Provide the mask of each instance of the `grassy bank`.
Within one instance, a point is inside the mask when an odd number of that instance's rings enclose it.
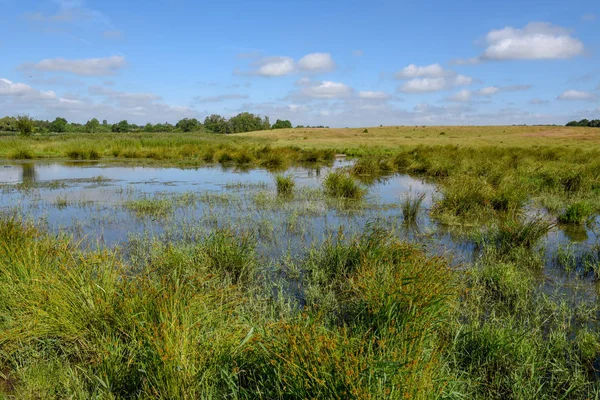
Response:
[[[491,246],[479,263],[465,271],[451,270],[442,258],[428,257],[416,247],[396,241],[385,231],[373,228],[357,238],[332,237],[293,265],[286,263],[276,276],[258,262],[252,236],[236,235],[219,229],[200,242],[151,243],[145,258],[127,262],[117,250],[81,250],[66,237],[54,237],[15,217],[2,217],[0,235],[0,397],[25,399],[44,398],[374,398],[593,398],[599,394],[595,365],[600,349],[594,306],[583,302],[573,309],[567,299],[554,298],[540,290],[542,283],[531,273],[540,266],[526,238],[514,242],[506,252],[498,253]],[[290,285],[303,289],[293,297],[286,288]],[[529,251],[528,263],[518,255]],[[301,276],[287,272],[301,269]]]

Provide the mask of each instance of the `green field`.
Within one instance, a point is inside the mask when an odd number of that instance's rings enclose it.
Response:
[[[596,291],[600,275],[600,129],[542,126],[492,127],[378,127],[343,129],[279,129],[228,135],[197,133],[121,133],[0,136],[0,159],[16,167],[40,162],[114,166],[193,167],[216,165],[224,170],[267,171],[273,178],[266,183],[224,182],[249,196],[201,191],[132,195],[116,205],[76,202],[60,195],[44,205],[52,213],[69,207],[93,216],[104,208],[128,215],[146,229],[116,246],[92,246],[70,233],[58,233],[27,212],[29,204],[74,182],[24,182],[0,185],[7,199],[17,199],[14,207],[0,208],[0,399],[92,398],[237,399],[588,399],[600,397],[600,309]],[[395,202],[382,204],[369,195],[399,175],[437,187],[428,207],[424,195],[413,191],[398,192]],[[453,263],[453,254],[430,251],[428,246],[446,236],[467,248],[470,258]],[[302,239],[319,226],[306,222],[325,215],[341,224],[316,242]],[[292,167],[324,175],[315,187],[301,187]],[[206,218],[183,228],[176,213],[191,214],[201,203],[208,210]],[[304,251],[294,253],[277,241],[282,231]],[[329,168],[342,153],[350,162],[334,171]],[[100,177],[86,181],[86,186],[112,183]],[[234,219],[255,214],[258,220]],[[411,242],[397,232],[410,232]]]

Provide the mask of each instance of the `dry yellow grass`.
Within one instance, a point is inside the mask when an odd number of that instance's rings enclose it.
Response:
[[[368,133],[363,132],[365,128],[331,128],[327,129],[309,128],[287,129],[243,133],[235,136],[240,136],[267,139],[274,145],[294,145],[302,147],[335,148],[379,147],[390,148],[400,146],[433,145],[486,146],[525,147],[542,146],[561,146],[600,147],[600,129],[573,127],[550,126],[402,126],[400,127],[368,127]]]

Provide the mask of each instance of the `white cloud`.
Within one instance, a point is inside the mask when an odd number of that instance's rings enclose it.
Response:
[[[398,91],[406,93],[422,93],[433,92],[450,89],[454,87],[471,85],[473,82],[473,78],[458,74],[454,71],[445,69],[439,64],[433,64],[425,66],[418,66],[414,64],[410,64],[395,74],[395,79],[408,80],[398,87]]]
[[[493,96],[502,92],[511,91],[515,91],[528,90],[532,85],[513,85],[511,86],[506,86],[502,87],[494,86],[485,87],[476,91],[462,90],[446,98],[447,101],[458,102],[470,102],[473,97],[489,97]]]
[[[390,95],[384,92],[378,91],[361,91],[358,93],[358,97],[365,100],[385,100],[391,97],[390,96]]]
[[[483,88],[479,90],[479,94],[483,96],[491,96],[497,94],[500,90],[501,89],[495,86],[493,86],[489,87]]]
[[[297,66],[299,70],[311,72],[326,72],[335,69],[335,64],[330,54],[328,53],[312,53],[303,57],[298,61]]]
[[[464,89],[455,94],[448,97],[447,99],[448,101],[465,103],[471,101],[472,95],[473,94],[470,90]]]
[[[0,78],[0,96],[11,96],[18,97],[29,100],[47,100],[56,99],[56,94],[52,91],[42,91],[35,89],[30,86],[26,84],[20,83],[15,83],[7,79]]]
[[[440,64],[433,64],[425,66],[417,66],[414,64],[410,64],[394,74],[397,79],[427,78],[435,78],[442,77],[448,74],[448,71],[444,70]]]
[[[455,64],[473,64],[485,61],[516,60],[536,60],[567,59],[583,54],[584,46],[580,40],[572,36],[570,30],[544,22],[531,22],[523,28],[506,27],[502,29],[490,31],[485,37],[486,49],[482,55],[466,60],[456,60]]]
[[[257,60],[251,64],[253,68],[249,71],[235,71],[236,74],[243,75],[254,75],[266,77],[277,77],[290,75],[298,73],[321,73],[331,71],[335,69],[335,63],[329,53],[313,53],[306,55],[296,62],[293,58],[282,56],[268,57]]]
[[[342,83],[327,81],[323,81],[306,86],[300,89],[299,96],[314,99],[329,99],[347,97],[351,95],[353,91],[353,89]]]
[[[588,101],[596,99],[596,95],[592,93],[584,91],[572,90],[568,90],[560,94],[557,98],[560,100],[579,100]]]
[[[429,78],[413,79],[401,85],[398,89],[402,92],[409,93],[414,93],[433,92],[442,90],[447,87],[446,79],[441,77],[442,78]]]
[[[121,56],[112,56],[103,58],[90,58],[86,59],[72,60],[61,58],[45,59],[37,63],[24,63],[19,68],[27,70],[35,70],[53,72],[67,72],[82,76],[106,76],[115,75],[120,69],[124,68],[126,64],[125,57]]]
[[[295,67],[293,58],[287,57],[270,57],[261,60],[257,63],[258,67],[254,74],[266,77],[275,77],[288,75],[294,72]]]
[[[224,94],[213,96],[205,96],[207,97],[197,96],[192,99],[197,103],[214,103],[221,102],[229,100],[243,99],[247,99],[249,96],[245,94],[240,94],[235,93],[231,94]]]
[[[423,78],[412,79],[399,86],[398,91],[406,93],[420,93],[435,92],[450,89],[459,86],[465,86],[471,84],[474,79],[462,75],[458,75],[453,77]]]

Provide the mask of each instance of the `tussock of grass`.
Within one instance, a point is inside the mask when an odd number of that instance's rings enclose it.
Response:
[[[275,175],[275,179],[277,194],[281,196],[292,196],[295,185],[295,182],[293,176]]]
[[[487,247],[493,248],[500,253],[508,253],[518,248],[531,249],[556,225],[542,217],[534,217],[523,219],[513,217],[501,221],[488,230],[480,240],[480,243]]]
[[[560,223],[573,224],[583,224],[591,217],[593,213],[593,209],[588,203],[584,202],[577,202],[568,206],[566,210],[557,218]]]
[[[422,203],[426,196],[424,193],[418,194],[407,193],[402,197],[400,206],[404,222],[407,223],[415,222],[416,221],[421,208]]]
[[[122,205],[128,210],[140,217],[159,217],[164,218],[173,212],[175,207],[175,202],[164,198],[142,198],[140,199],[128,200]]]
[[[323,182],[326,194],[336,198],[357,200],[361,200],[365,194],[365,190],[349,175],[341,171],[335,171],[328,174]]]
[[[8,153],[8,157],[9,159],[18,160],[27,160],[35,158],[33,153],[30,149],[24,148],[18,148]]]

